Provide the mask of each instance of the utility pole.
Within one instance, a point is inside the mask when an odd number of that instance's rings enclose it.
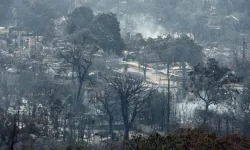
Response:
[[[167,106],[166,111],[167,109],[166,114],[166,118],[165,122],[166,120],[165,130],[165,134],[169,134],[170,130],[170,118],[171,108],[170,104],[171,106],[170,98],[171,100],[170,90],[171,86],[170,88],[170,64],[171,63],[167,62],[167,83],[168,81],[167,86],[167,95],[166,94],[165,87],[164,90],[165,96],[167,96],[167,102],[166,108]]]
[[[243,39],[243,56],[242,60],[243,58],[243,63],[245,63],[246,59],[246,41],[244,36]]]
[[[243,64],[242,62],[243,68],[245,70],[246,70],[245,66],[246,67],[245,65],[246,61],[246,44],[245,35],[243,38],[243,53],[242,57],[243,55],[242,60]],[[243,89],[242,93],[243,97],[243,104],[245,102],[246,96],[245,98],[246,94],[246,86],[243,82]],[[245,72],[244,75],[245,77]],[[245,118],[245,113],[244,116]]]

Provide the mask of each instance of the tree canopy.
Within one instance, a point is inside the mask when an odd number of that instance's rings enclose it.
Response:
[[[66,33],[71,34],[77,31],[82,29],[86,29],[90,27],[89,26],[91,22],[94,17],[93,10],[88,7],[82,6],[75,9],[74,10],[71,14],[69,14],[67,23],[66,28]]]
[[[110,53],[114,53],[118,55],[121,55],[123,50],[125,49],[125,45],[123,39],[121,39],[120,28],[120,27],[119,23],[115,14],[111,13],[103,13],[96,16],[95,16],[91,24],[91,28],[90,28],[93,34],[97,37],[100,47],[103,48],[104,51]]]

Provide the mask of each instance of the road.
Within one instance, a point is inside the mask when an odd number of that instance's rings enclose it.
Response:
[[[167,76],[166,71],[167,73],[166,69],[158,71],[148,66],[146,74],[147,78],[147,81],[158,85],[161,86],[167,86],[168,81],[167,80]],[[139,64],[136,62],[129,61],[127,62],[122,62],[128,64],[128,72],[138,73],[143,76],[143,70],[138,67]],[[172,87],[176,87],[177,85],[177,83],[172,80],[173,78],[174,77],[181,78],[181,75],[178,75],[177,70],[180,70],[176,68],[171,68],[170,75],[171,81],[171,85]]]

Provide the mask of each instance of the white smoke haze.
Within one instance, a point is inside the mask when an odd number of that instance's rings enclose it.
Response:
[[[149,38],[149,37],[153,38],[157,38],[155,37],[160,36],[166,34],[166,30],[160,25],[155,24],[157,23],[151,22],[142,22],[144,23],[137,24],[135,31],[136,32],[141,33],[145,38]]]
[[[165,30],[167,29],[162,26],[163,25],[157,24],[156,18],[155,18],[149,14],[136,13],[132,14],[127,14],[122,11],[119,11],[122,9],[117,7],[117,5],[116,4],[113,8],[112,6],[110,10],[100,10],[98,9],[94,6],[90,6],[96,16],[99,13],[106,13],[111,12],[116,14],[120,23],[120,27],[123,35],[129,32],[133,34],[140,33],[142,34],[144,38],[156,38],[159,36],[165,36],[169,34],[176,38],[180,37],[181,33],[174,32],[171,30]],[[106,2],[104,1],[98,1],[98,7],[102,6],[103,8],[108,7]],[[77,3],[74,7],[79,7],[83,5],[84,5],[88,6],[87,2],[83,2],[81,3]],[[193,35],[190,33],[186,33],[189,37],[193,39]]]
[[[102,12],[106,13],[111,12],[116,14],[120,23],[120,27],[123,33],[121,34],[127,34],[125,33],[129,32],[133,34],[137,33],[141,33],[145,39],[150,37],[153,38],[157,38],[157,36],[160,36],[168,34],[168,33],[164,27],[156,22],[155,18],[150,15],[150,14],[146,13],[142,13],[138,12],[138,13],[127,12],[129,6],[126,1],[121,1],[117,3],[113,3],[109,0],[97,0],[93,6],[93,4],[89,5],[90,4],[90,0],[83,0],[85,1],[80,4],[78,2],[77,7],[84,5],[91,7],[91,9],[93,9],[95,15]],[[100,9],[100,8],[104,8],[105,9]]]
[[[136,33],[140,33],[142,34],[144,38],[150,38],[148,37],[155,38],[158,36],[164,35],[168,33],[165,28],[164,28],[160,25],[158,25],[153,17],[148,15],[142,14],[133,14],[135,15],[126,16],[122,18],[120,18],[120,22],[121,28],[122,29],[129,32]],[[126,26],[128,26],[128,25],[125,20],[129,20],[132,24],[132,29]]]

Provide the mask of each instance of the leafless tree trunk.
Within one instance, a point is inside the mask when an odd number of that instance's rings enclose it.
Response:
[[[114,121],[113,116],[110,116],[109,119],[109,133],[112,141],[113,139],[114,141],[114,134],[113,127],[113,123]]]
[[[229,119],[230,118],[226,117],[226,133],[229,133],[229,129],[230,131],[229,127],[230,127],[229,123]]]
[[[115,92],[118,96],[120,105],[121,113],[123,121],[124,129],[124,140],[128,140],[129,138],[129,131],[131,128],[137,115],[148,107],[148,103],[154,98],[152,98],[154,91],[155,90],[145,85],[142,78],[134,77],[129,74],[123,74],[115,73],[110,76],[106,77],[106,81],[108,84]]]
[[[147,65],[143,66],[143,70],[144,78],[144,82],[148,81],[147,80],[146,71],[147,73],[147,66],[145,66]]]
[[[79,102],[80,100],[82,88],[83,84],[83,80],[81,79],[79,79],[78,85],[77,94],[76,101]]]
[[[65,141],[66,137],[66,124],[67,126],[66,121],[68,119],[64,118],[63,125],[63,141]]]
[[[16,124],[19,119],[19,109],[17,113],[18,114],[15,114],[13,122],[13,128],[12,133],[10,139],[11,143],[10,141],[10,148],[8,149],[13,150],[14,150],[14,145],[16,141],[17,129],[18,128]]]
[[[170,124],[169,126],[170,122],[170,115],[171,111],[170,102],[170,63],[168,63],[167,66],[167,77],[168,81],[167,94],[167,119],[166,132],[169,133],[170,129]]]
[[[98,49],[97,45],[95,44],[96,42],[92,36],[87,33],[83,32],[84,33],[79,33],[79,37],[72,37],[73,39],[71,44],[66,44],[67,50],[60,53],[60,58],[62,58],[66,64],[67,64],[71,67],[74,72],[72,72],[72,78],[74,73],[76,76],[78,84],[77,86],[75,98],[71,107],[71,112],[74,116],[75,117],[70,119],[70,130],[71,142],[72,142],[76,139],[77,135],[76,134],[76,130],[78,129],[75,124],[76,118],[74,118],[81,114],[76,112],[76,111],[80,112],[79,107],[77,107],[78,104],[82,102],[81,97],[83,86],[83,84],[87,79],[89,75],[90,68],[92,65],[92,60],[94,56],[95,53]],[[75,42],[78,41],[79,43]],[[78,132],[80,132],[79,129]],[[91,44],[90,42],[91,39]],[[74,80],[73,78],[71,79]]]
[[[218,120],[218,124],[217,122],[218,126],[217,124],[218,128],[218,131],[217,131],[220,136],[221,134],[221,117],[219,115]]]
[[[184,61],[181,62],[182,70],[182,74],[183,78],[182,81],[182,87],[183,85],[182,90],[182,98],[185,98],[186,96],[186,62]]]
[[[204,126],[207,122],[207,117],[208,113],[209,103],[206,103],[205,106],[205,112],[203,120],[203,124]]]
[[[102,105],[98,107],[96,106],[97,109],[101,111],[104,115],[98,113],[98,110],[97,112],[101,117],[108,121],[109,127],[109,131],[110,137],[113,141],[114,139],[113,125],[114,123],[115,115],[117,115],[118,108],[116,107],[118,106],[116,98],[117,98],[116,94],[114,92],[111,88],[108,87],[107,83],[102,83],[102,85],[97,85],[97,87],[95,89],[95,97],[97,101],[98,102]]]

